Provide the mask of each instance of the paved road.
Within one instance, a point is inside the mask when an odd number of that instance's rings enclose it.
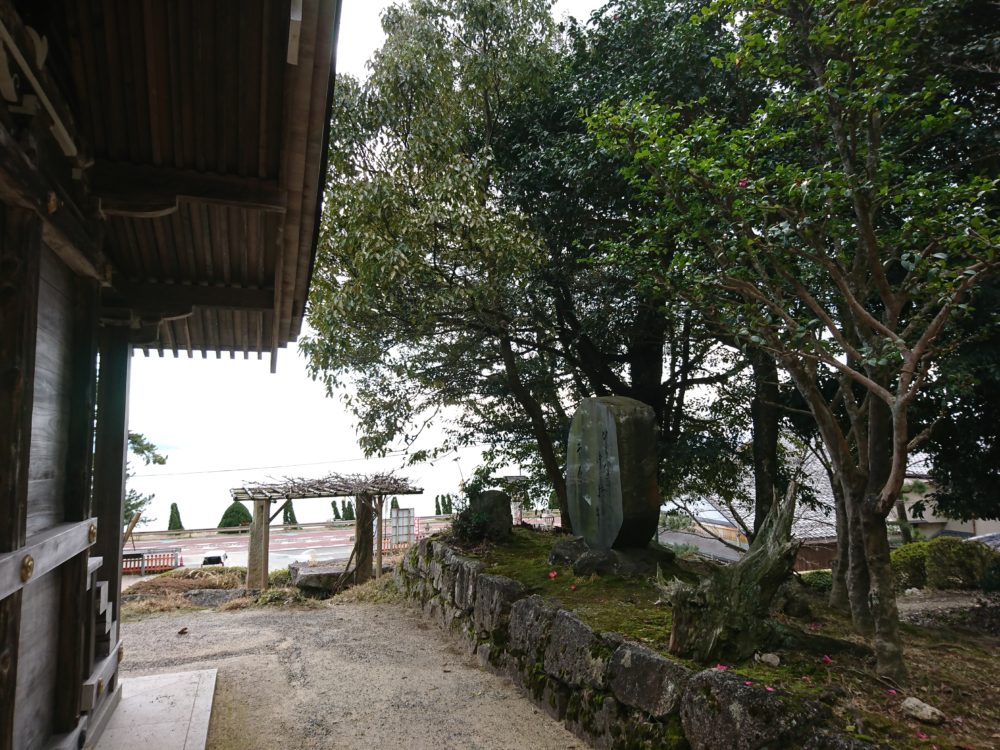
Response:
[[[348,558],[353,544],[353,527],[344,526],[331,529],[318,527],[307,528],[299,531],[286,531],[277,527],[271,529],[269,569],[273,570],[287,567],[291,561],[331,560]],[[175,537],[144,538],[135,544],[136,549],[149,550],[180,547],[184,563],[188,566],[199,565],[206,553],[221,551],[227,555],[226,565],[246,565],[249,536],[245,534],[236,535],[218,534],[213,536],[179,539]],[[418,529],[420,535],[432,533],[448,525],[448,521],[421,519]],[[132,549],[131,541],[125,551]]]

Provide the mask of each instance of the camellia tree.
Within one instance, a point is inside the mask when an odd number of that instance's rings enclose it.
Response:
[[[690,104],[666,105],[646,100],[604,107],[591,121],[609,148],[631,155],[630,179],[644,190],[653,226],[671,239],[670,255],[660,265],[656,281],[697,308],[705,318],[753,340],[770,354],[799,391],[816,424],[846,506],[846,532],[857,541],[847,567],[847,585],[854,623],[861,632],[873,635],[879,673],[898,680],[905,678],[885,519],[898,500],[915,434],[910,425],[910,410],[942,353],[941,336],[951,318],[962,313],[974,288],[996,268],[1000,235],[989,207],[996,187],[991,179],[935,157],[976,114],[955,103],[946,70],[924,54],[953,9],[945,4],[779,0],[765,4],[741,0],[724,0],[704,9],[705,18],[725,18],[737,40],[736,49],[714,63],[767,82],[767,101],[744,123]],[[683,273],[684,285],[671,283]]]

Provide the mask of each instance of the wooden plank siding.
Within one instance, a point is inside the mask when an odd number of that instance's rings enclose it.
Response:
[[[60,598],[61,578],[55,571],[28,583],[23,589],[22,624],[19,642],[19,662],[17,680],[17,702],[14,725],[14,747],[20,750],[30,750],[43,747],[52,731],[55,717],[56,680],[58,671],[58,654],[59,618],[52,615],[60,611]]]
[[[42,246],[41,257],[38,314],[31,441],[31,458],[28,479],[27,535],[31,535],[62,522],[65,517],[65,479],[69,427],[74,298],[74,289],[71,274],[49,248]]]
[[[37,319],[41,226],[37,215],[23,209],[4,206],[0,214],[0,372],[0,535],[0,554],[15,553],[25,543],[26,531],[33,381]],[[18,675],[24,661],[20,652],[20,636],[23,611],[23,590],[0,600],[0,746],[0,750],[10,750],[20,746],[15,743],[15,726],[19,679]]]

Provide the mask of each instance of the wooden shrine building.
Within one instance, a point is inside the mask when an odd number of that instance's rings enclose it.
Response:
[[[341,0],[0,0],[0,552],[0,750],[86,747],[93,743],[120,696],[117,674],[123,651],[118,631],[130,355],[135,350],[237,355],[274,358],[300,331],[315,251]],[[183,400],[186,394],[165,392],[162,398]]]

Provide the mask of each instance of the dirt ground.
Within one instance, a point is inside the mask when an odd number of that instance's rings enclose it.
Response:
[[[207,611],[171,613],[122,624],[126,653],[121,674],[128,676],[216,667],[218,676],[207,747],[211,750],[306,750],[314,748],[359,749],[383,748],[481,750],[584,748],[585,744],[531,705],[510,682],[481,670],[459,641],[423,620],[417,612],[397,604],[343,603],[312,609],[265,608],[225,612]]]

